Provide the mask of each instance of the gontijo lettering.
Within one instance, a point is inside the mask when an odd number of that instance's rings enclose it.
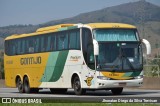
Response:
[[[25,65],[36,64],[41,64],[41,60],[42,60],[40,56],[36,57],[31,57],[21,58],[20,61],[21,65]]]

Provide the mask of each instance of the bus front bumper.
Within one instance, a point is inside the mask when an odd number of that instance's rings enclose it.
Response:
[[[142,86],[143,82],[143,78],[139,78],[141,79],[126,80],[104,80],[98,79],[97,82],[97,88],[103,88],[101,89],[105,88],[103,89],[107,88],[111,88],[124,87],[138,87]]]

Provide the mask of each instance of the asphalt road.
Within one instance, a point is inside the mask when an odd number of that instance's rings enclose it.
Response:
[[[68,90],[66,94],[51,94],[51,92],[47,89],[40,90],[40,92],[36,94],[20,94],[17,89],[18,88],[0,88],[0,97],[21,97],[19,98],[23,97],[38,98],[44,98],[61,99],[69,99],[73,100],[90,101],[103,101],[105,99],[110,98],[108,99],[123,98],[147,98],[151,99],[156,98],[159,102],[160,100],[160,90],[152,90],[136,89],[124,89],[122,94],[120,95],[112,95],[111,91],[100,90],[98,91],[87,91],[86,95],[81,95],[79,96],[74,94],[73,90],[71,89]]]

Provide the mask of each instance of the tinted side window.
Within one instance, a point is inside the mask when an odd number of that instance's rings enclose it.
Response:
[[[72,49],[80,49],[80,30],[78,29],[79,30],[74,30],[69,32],[69,48]]]
[[[35,37],[31,37],[28,39],[29,51],[28,49],[29,53],[34,53],[34,43]]]
[[[11,43],[9,41],[5,41],[5,54],[10,55],[11,55],[11,48],[9,43]]]
[[[63,44],[63,49],[66,49],[64,50],[68,49],[68,33],[64,33]]]
[[[56,42],[57,46],[57,50],[62,50],[63,46],[63,44],[64,36],[60,33],[58,33],[56,37],[57,43]]]
[[[57,50],[67,50],[68,48],[68,34],[65,30],[65,32],[61,32],[57,34],[56,39],[57,37],[56,41],[57,39],[57,44],[56,42],[57,46]]]
[[[40,52],[44,52],[45,51],[44,42],[44,36],[41,36],[40,39]]]
[[[23,54],[23,50],[22,43],[23,45],[23,40],[19,39],[17,39],[17,54]]]
[[[36,53],[40,51],[40,37],[35,37],[34,44],[34,52],[36,52]]]
[[[46,45],[46,51],[50,51],[51,47],[50,49],[51,40],[51,36],[49,34],[46,39],[47,40]]]
[[[5,53],[8,55],[16,55],[25,54],[36,53],[47,52],[59,50],[58,51],[62,50],[77,49],[79,50],[80,48],[80,29],[75,29],[71,30],[67,30],[67,31],[53,33],[40,35],[36,36],[20,38],[11,40],[6,40],[5,43]]]
[[[25,52],[25,47],[26,49],[25,43],[25,39],[22,39],[21,52],[23,55]]]
[[[12,43],[11,46],[13,46],[12,51],[13,55],[17,55],[17,42],[16,44],[17,40],[14,40],[10,43]]]
[[[50,49],[52,52],[54,50],[55,52],[56,48],[56,36],[55,35],[51,35],[51,38]]]

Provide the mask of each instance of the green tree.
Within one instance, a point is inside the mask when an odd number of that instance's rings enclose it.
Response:
[[[160,70],[160,55],[155,55],[155,59],[152,60],[151,63],[153,65],[158,65],[158,67],[154,66],[152,66],[151,70],[152,72],[152,76],[157,76],[157,74],[160,74],[159,70],[160,72],[159,68]]]

